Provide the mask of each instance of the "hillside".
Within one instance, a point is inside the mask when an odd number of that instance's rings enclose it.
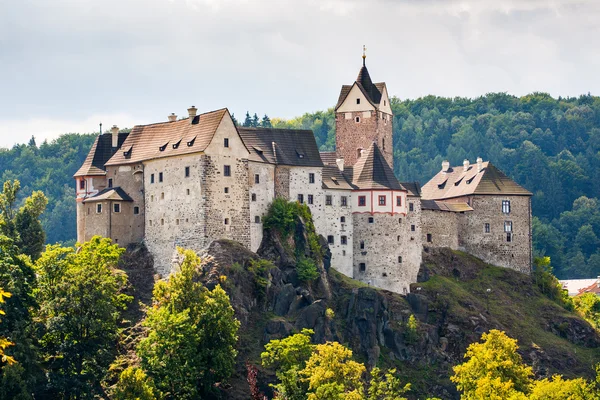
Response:
[[[512,178],[533,192],[534,244],[537,255],[550,255],[557,277],[562,278],[591,277],[600,275],[600,180],[594,179],[600,170],[600,97],[587,95],[576,98],[555,98],[543,93],[536,93],[518,98],[504,93],[492,93],[476,99],[429,97],[412,100],[393,98],[391,103],[394,113],[394,171],[401,181],[417,181],[424,183],[440,169],[442,160],[448,159],[455,165],[461,165],[464,158],[474,160],[479,156],[492,161]],[[4,180],[17,178],[22,181],[24,197],[34,190],[43,190],[50,199],[48,210],[42,218],[49,243],[74,241],[76,232],[73,175],[87,154],[95,135],[67,134],[52,142],[36,145],[35,141],[0,151],[0,178]],[[303,115],[290,120],[272,119],[269,123],[276,127],[312,129],[321,150],[332,150],[335,145],[335,122],[333,109]]]
[[[460,362],[468,344],[478,340],[483,332],[497,327],[519,340],[520,350],[526,362],[533,366],[538,377],[559,373],[568,376],[593,376],[593,365],[600,357],[600,336],[589,324],[542,295],[530,277],[511,270],[490,266],[466,254],[444,250],[425,253],[420,282],[411,286],[412,294],[406,297],[370,287],[348,278],[329,268],[327,255],[320,266],[321,278],[311,285],[300,283],[294,266],[297,241],[284,241],[277,233],[267,232],[267,237],[256,255],[236,243],[224,240],[213,242],[208,252],[213,259],[204,266],[204,282],[209,288],[223,281],[241,325],[237,372],[225,391],[229,399],[248,399],[245,364],[247,360],[258,365],[264,344],[273,339],[285,337],[306,327],[315,330],[314,341],[335,340],[350,346],[358,359],[372,365],[395,366],[405,381],[412,382],[411,399],[434,395],[446,399],[459,398],[449,378],[452,366]],[[274,381],[273,371],[259,369],[259,383],[265,392],[270,392],[267,383]],[[260,273],[250,265],[260,258],[272,260],[274,266]],[[405,325],[412,314],[420,321],[415,335]],[[307,236],[296,232],[296,238]],[[486,288],[492,289],[486,299]]]

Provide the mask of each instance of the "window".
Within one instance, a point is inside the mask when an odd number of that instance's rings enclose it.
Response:
[[[507,232],[512,232],[512,221],[505,221],[504,224],[504,231]]]
[[[346,250],[342,250],[342,255],[345,256],[346,256]]]
[[[315,174],[313,173],[309,173],[309,183],[313,184],[314,182],[315,184]]]
[[[355,119],[356,124],[357,123],[360,123],[360,118],[358,115]]]
[[[334,244],[334,236],[332,235],[328,235],[327,240],[328,240],[328,244]]]
[[[410,202],[412,203],[409,203],[409,211],[412,211],[410,212],[414,211],[414,203]]]
[[[152,174],[150,176],[150,182],[151,184],[155,183],[155,176],[156,175]]]
[[[340,201],[341,199],[341,206],[346,207],[347,207],[348,203],[347,200],[347,196],[341,196]]]
[[[231,176],[231,169],[230,165],[224,165],[224,176],[229,177]]]
[[[330,195],[326,195],[326,205],[331,206],[332,204],[332,196]]]
[[[98,213],[102,213],[102,204],[100,203],[98,203],[96,208],[96,212]]]
[[[224,146],[225,148],[229,148],[229,138],[224,138]]]
[[[364,240],[361,240],[360,243],[360,248],[361,250],[365,249],[365,244]]]
[[[114,203],[113,206],[113,212],[116,213],[120,213],[121,211],[120,203]]]
[[[307,201],[309,205],[310,204],[312,205],[314,201],[313,195],[311,194],[310,193],[307,197]]]
[[[161,219],[161,226],[164,226],[164,219]]]
[[[154,195],[151,195],[150,197],[150,201],[153,202],[154,202]]]
[[[149,220],[149,226],[152,227],[153,225],[153,224],[152,220]]]
[[[190,168],[191,167],[187,166],[185,168],[185,175],[186,179],[188,177],[190,177]]]
[[[180,224],[180,220],[178,219],[175,220],[177,226],[178,225]]]
[[[358,201],[358,205],[361,206],[366,206],[366,196],[359,196]]]
[[[159,175],[159,182],[163,182],[163,172],[160,172]]]
[[[386,106],[386,100],[384,100],[384,106]]]
[[[360,262],[359,267],[360,272],[365,272],[366,270],[366,265],[365,263],[361,263]]]
[[[385,150],[385,140],[386,139],[382,138],[382,149]]]
[[[260,216],[255,216],[255,223],[260,223]]]
[[[506,235],[507,235],[506,240],[508,242],[512,242],[512,234],[511,232],[507,232]]]
[[[190,188],[186,189],[186,193],[189,197],[190,193],[190,189],[188,189]]]
[[[83,179],[79,181],[79,188],[83,190],[84,188],[85,190],[85,179],[84,181]]]
[[[302,204],[304,203],[304,198],[303,194],[298,194],[297,198],[299,203]]]
[[[380,195],[379,198],[379,205],[381,206],[385,206],[386,204],[386,196],[384,195]]]
[[[134,215],[138,215],[140,213],[140,209],[139,206],[134,206],[133,213],[134,211]]]
[[[87,209],[87,215],[90,215],[91,212],[91,208],[89,206]]]
[[[369,217],[368,220],[369,223],[374,223],[374,218],[373,217]]]
[[[401,206],[402,204],[402,198],[401,196],[397,196],[396,200],[396,204],[397,206]]]
[[[224,193],[228,194],[229,192],[229,187],[225,187],[224,189]]]
[[[413,233],[416,229],[415,225],[411,225],[411,230]]]
[[[347,222],[346,221],[346,220],[345,216],[341,216],[340,218],[340,222],[343,223]]]
[[[397,241],[399,242],[401,237],[400,236],[399,234],[397,237]]]
[[[402,256],[398,256],[398,263],[402,263]]]
[[[229,218],[225,218],[224,221],[224,225],[229,225]]]
[[[347,236],[341,236],[341,244],[343,245],[347,245]]]
[[[399,218],[398,221],[400,225],[402,222],[402,218]]]
[[[360,104],[360,100],[362,99],[358,98],[356,100],[356,104]]]
[[[484,226],[484,232],[486,233],[490,233],[490,225],[489,223],[485,223]]]
[[[161,200],[164,200],[165,197],[164,192],[161,192]]]
[[[431,243],[432,241],[432,234],[428,233],[427,236],[427,242]]]
[[[251,196],[251,201],[256,201],[257,199],[257,197],[255,193],[252,193]]]
[[[502,203],[502,212],[505,214],[509,214],[510,212],[510,201],[508,200],[503,200]]]
[[[260,182],[260,176],[259,174],[255,174],[254,178],[255,184],[259,184]]]

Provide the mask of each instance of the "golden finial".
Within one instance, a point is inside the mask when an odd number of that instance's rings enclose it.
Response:
[[[366,53],[366,47],[367,46],[363,45],[363,56],[362,54],[363,61],[363,65],[365,65]]]

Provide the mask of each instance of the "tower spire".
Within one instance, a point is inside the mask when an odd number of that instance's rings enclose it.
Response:
[[[365,66],[366,54],[366,47],[367,46],[363,45],[363,56],[362,54],[363,62],[363,66]]]

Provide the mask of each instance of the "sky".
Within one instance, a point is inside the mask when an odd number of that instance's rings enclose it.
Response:
[[[192,104],[202,112],[226,107],[240,119],[247,111],[272,117],[288,118],[335,106],[341,85],[353,83],[361,65],[362,45],[367,45],[367,66],[374,82],[385,81],[391,95],[404,99],[428,95],[477,97],[489,92],[506,92],[519,96],[536,91],[564,97],[600,93],[600,0],[155,0],[0,0],[0,148],[26,142],[33,135],[39,143],[69,132],[97,132],[101,121],[106,130],[114,124],[123,127],[165,121],[171,112],[184,117]]]

